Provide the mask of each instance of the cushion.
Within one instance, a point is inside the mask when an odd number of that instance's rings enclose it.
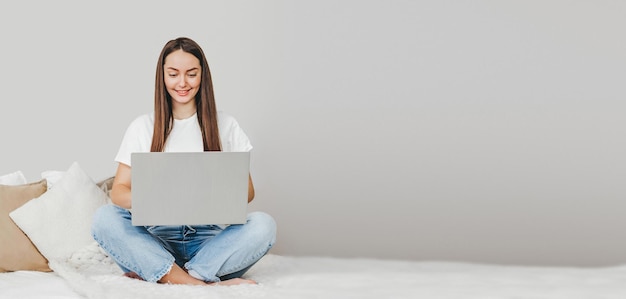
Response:
[[[0,176],[0,184],[5,185],[20,185],[28,183],[25,177],[21,171],[15,171],[15,172],[7,174]]]
[[[48,170],[41,173],[41,178],[47,180],[48,190],[51,189],[56,182],[61,179],[65,171],[52,170]],[[104,191],[108,195],[112,187],[112,184],[114,180],[114,176],[109,177],[96,182],[96,185]]]
[[[43,271],[51,271],[47,261],[28,238],[9,217],[9,213],[13,211],[34,198],[38,197],[44,193],[47,189],[46,180],[32,183],[14,186],[0,185],[0,272],[24,270]]]
[[[41,173],[41,177],[42,179],[46,179],[47,181],[48,190],[52,189],[54,185],[59,180],[60,180],[65,173],[65,171],[49,170]]]
[[[96,185],[108,195],[109,195],[112,188],[112,185],[115,178],[116,177],[112,176],[111,177],[104,179],[96,183]]]
[[[47,260],[63,260],[69,257],[76,251],[94,242],[90,232],[93,215],[96,209],[106,203],[106,195],[83,170],[75,161],[53,187],[40,196],[26,203],[9,214],[18,227],[22,229]]]

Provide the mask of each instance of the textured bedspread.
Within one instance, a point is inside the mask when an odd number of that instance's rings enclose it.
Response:
[[[274,299],[313,298],[426,298],[431,299],[448,298],[470,299],[474,298],[511,299],[529,298],[572,299],[584,298],[603,299],[626,299],[626,266],[598,268],[532,267],[493,265],[447,262],[417,262],[364,259],[347,259],[320,257],[288,257],[269,254],[248,272],[248,278],[257,280],[259,285],[225,286],[189,286],[154,284],[124,277],[119,269],[99,249],[95,244],[76,254],[68,261],[52,261],[51,266],[56,272],[55,279],[63,278],[70,292],[76,293],[75,298],[208,298],[270,298]],[[2,274],[0,278],[0,298],[9,298],[1,296],[4,290],[13,297],[19,293],[15,285],[2,285],[3,278],[10,274]],[[24,299],[45,298],[45,287],[35,281],[31,286],[40,286],[42,296],[24,295]]]

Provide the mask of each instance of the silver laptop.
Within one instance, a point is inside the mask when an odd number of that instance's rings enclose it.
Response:
[[[131,154],[132,176],[131,180],[132,204],[132,224],[136,226],[171,225],[236,224],[245,223],[247,213],[249,165],[250,161],[249,152],[212,152],[148,152]]]

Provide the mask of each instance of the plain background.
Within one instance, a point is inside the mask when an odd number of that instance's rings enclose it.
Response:
[[[279,228],[275,254],[554,265],[598,266],[626,263],[626,156],[626,83],[626,4],[622,1],[429,1],[320,0],[314,1],[57,1],[8,1],[0,3],[0,67],[2,148],[0,174],[22,170],[30,181],[38,180],[44,170],[66,170],[75,160],[95,181],[113,175],[116,167],[113,160],[127,125],[138,115],[152,111],[156,62],[163,44],[178,36],[190,36],[204,48],[213,76],[218,106],[238,119],[254,145],[251,170],[258,193],[249,209],[265,211],[276,217]]]

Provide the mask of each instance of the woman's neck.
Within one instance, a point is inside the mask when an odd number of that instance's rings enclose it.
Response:
[[[174,106],[172,110],[172,114],[174,119],[180,120],[182,119],[186,119],[192,116],[196,113],[196,106],[194,105],[186,105],[182,106]]]

